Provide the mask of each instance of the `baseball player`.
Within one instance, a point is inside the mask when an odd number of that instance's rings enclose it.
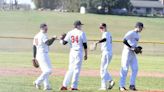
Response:
[[[71,90],[78,90],[78,84],[79,76],[81,69],[82,62],[83,58],[83,47],[84,49],[84,60],[87,60],[87,42],[86,35],[82,30],[82,25],[81,21],[78,20],[74,22],[74,29],[68,32],[65,38],[63,39],[65,40],[61,40],[63,45],[66,45],[68,43],[70,44],[70,48],[69,63],[69,67],[64,79],[63,82],[61,89],[62,90],[68,90],[67,88],[71,80],[72,80]]]
[[[122,54],[121,64],[120,79],[120,85],[119,90],[122,91],[126,91],[127,89],[125,87],[125,83],[129,67],[130,65],[132,72],[130,80],[130,84],[129,89],[135,91],[137,90],[135,86],[136,77],[138,72],[138,61],[136,57],[136,52],[135,54],[134,50],[137,46],[138,42],[140,38],[139,34],[142,30],[144,26],[143,23],[139,22],[137,22],[135,26],[135,29],[128,32],[126,34],[124,37],[123,44],[124,42],[124,46]]]
[[[96,45],[100,43],[101,43],[101,49],[102,53],[101,62],[100,70],[101,82],[101,88],[98,90],[105,90],[112,89],[115,83],[112,79],[112,78],[109,72],[108,71],[108,66],[111,61],[112,57],[112,37],[110,33],[110,32],[107,31],[107,27],[105,23],[101,23],[99,28],[102,33],[102,39],[97,42],[96,41]]]
[[[39,65],[42,71],[42,74],[36,79],[38,80],[35,80],[33,84],[34,84],[37,89],[40,89],[41,88],[41,84],[43,81],[44,86],[44,90],[51,90],[51,87],[49,81],[49,75],[51,74],[52,70],[51,62],[48,54],[49,50],[49,47],[54,41],[57,37],[55,36],[50,39],[48,39],[47,33],[48,29],[47,25],[43,23],[43,24],[40,25],[40,32],[35,35],[33,42],[33,58],[38,60]]]

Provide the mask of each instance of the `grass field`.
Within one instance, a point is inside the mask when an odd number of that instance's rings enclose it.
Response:
[[[141,41],[164,41],[164,18],[149,18],[139,17],[121,16],[105,15],[101,15],[89,14],[83,15],[76,13],[65,13],[43,12],[30,11],[28,12],[15,12],[9,12],[0,12],[0,25],[1,29],[0,32],[0,36],[28,37],[32,37],[38,32],[40,23],[45,22],[49,25],[49,36],[56,35],[60,35],[61,33],[69,31],[72,27],[74,20],[80,19],[85,24],[83,29],[85,30],[88,39],[98,39],[101,37],[101,33],[98,30],[98,26],[101,22],[105,22],[108,24],[114,40],[122,40],[122,38],[127,31],[133,29],[136,21],[140,21],[144,22],[145,26],[144,30],[141,34]],[[137,88],[140,90],[159,90],[164,91],[163,85],[164,83],[163,77],[153,77],[154,74],[159,73],[164,74],[164,44],[141,44],[144,48],[144,53],[138,56],[139,62],[139,72],[152,73],[152,76],[143,76],[145,77],[139,76],[137,79]],[[31,51],[32,40],[18,39],[8,39],[0,38],[0,68],[21,68],[19,69],[28,68],[33,68],[31,65],[32,52]],[[25,76],[20,74],[16,75],[3,76],[0,73],[0,92],[43,92],[35,89],[32,85],[32,82],[36,79],[36,75]],[[51,47],[50,55],[52,63],[54,68],[62,68],[67,69],[68,63],[68,54],[69,50],[68,47],[61,46],[57,41]],[[80,78],[79,89],[83,92],[97,92],[100,85],[100,80],[99,76],[92,77],[82,76]],[[87,61],[83,63],[83,70],[97,70],[99,69],[101,54],[100,50],[98,50],[94,52],[89,52],[89,57]],[[108,69],[112,71],[117,71],[119,74],[121,57],[122,43],[113,43],[114,55],[111,63]],[[54,91],[55,92],[59,91],[64,76],[51,76],[50,80]],[[114,80],[116,81],[116,85],[111,92],[118,92],[119,76],[113,76]],[[127,80],[127,88],[129,83]]]
[[[41,92],[43,91],[36,90],[32,85],[32,81],[34,81],[35,80],[37,76],[35,75],[31,75],[27,76],[19,74],[19,75],[14,76],[10,75],[8,76],[4,76],[0,77],[0,92]],[[30,58],[31,60],[31,54],[26,52],[22,53],[24,52],[13,52],[11,55],[11,52],[8,52],[4,53],[0,53],[1,56],[0,57],[1,58],[0,62],[0,66],[1,68],[5,67],[6,69],[9,68],[33,68],[31,65]],[[164,59],[162,56],[156,57],[147,56],[145,57],[139,57],[139,72],[149,72],[153,74],[157,73],[155,72],[161,72],[159,73],[164,74],[164,69],[162,60]],[[155,77],[151,76],[153,77],[138,77],[137,80],[137,88],[140,90],[164,90],[163,86],[164,82],[163,78]],[[100,78],[99,76],[95,77],[88,77],[82,76],[84,77],[80,77],[80,79],[79,88],[80,88],[82,92],[100,92],[98,89],[100,85]],[[53,67],[56,68],[67,68],[68,62],[68,57],[67,53],[61,54],[59,54],[51,53],[50,56],[53,63]],[[100,55],[95,55],[91,54],[87,62],[83,62],[83,68],[84,70],[88,70],[95,69],[95,70],[99,69],[100,59]],[[59,91],[63,78],[63,76],[51,76],[51,78],[50,78],[53,89],[54,92],[55,92]],[[120,64],[120,56],[114,56],[109,69],[112,71],[118,71],[119,74]],[[116,81],[116,85],[112,91],[110,92],[117,92],[118,90],[118,84],[119,76],[113,76],[114,80]],[[129,81],[127,81],[127,86],[128,88]],[[24,57],[23,60],[19,57]],[[129,80],[129,79],[130,78],[126,79]]]

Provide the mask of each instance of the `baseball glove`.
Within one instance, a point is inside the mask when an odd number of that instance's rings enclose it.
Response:
[[[96,43],[92,43],[91,45],[90,43],[90,51],[92,51],[96,50],[97,46],[97,44]]]
[[[32,59],[33,66],[36,68],[40,67],[39,66],[39,64],[37,60],[38,59]]]
[[[64,39],[66,35],[66,33],[63,33],[62,35],[61,33],[60,40],[64,40]]]
[[[140,54],[143,52],[142,51],[142,47],[140,46],[138,46],[134,48],[134,52],[137,54],[141,53]]]

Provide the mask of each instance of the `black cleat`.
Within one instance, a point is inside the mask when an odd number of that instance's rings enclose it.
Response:
[[[131,85],[130,84],[129,89],[133,91],[137,91],[136,87],[134,86],[136,85]]]

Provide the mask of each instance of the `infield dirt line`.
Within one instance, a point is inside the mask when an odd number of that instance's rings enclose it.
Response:
[[[1,66],[0,71],[0,76],[36,76],[40,74],[41,72],[42,71],[38,68],[39,69],[33,68],[2,68]],[[158,72],[151,72],[139,71],[138,76],[141,77],[151,77],[164,78],[164,73]],[[101,76],[100,75],[99,70],[90,69],[86,70],[83,70],[83,68],[80,74],[80,76],[95,77]],[[68,69],[58,68],[54,68],[52,74],[52,75],[57,76],[64,76],[67,70]],[[115,70],[111,70],[110,72],[112,76],[120,77],[119,76],[119,71]],[[129,72],[128,74],[130,74]]]

